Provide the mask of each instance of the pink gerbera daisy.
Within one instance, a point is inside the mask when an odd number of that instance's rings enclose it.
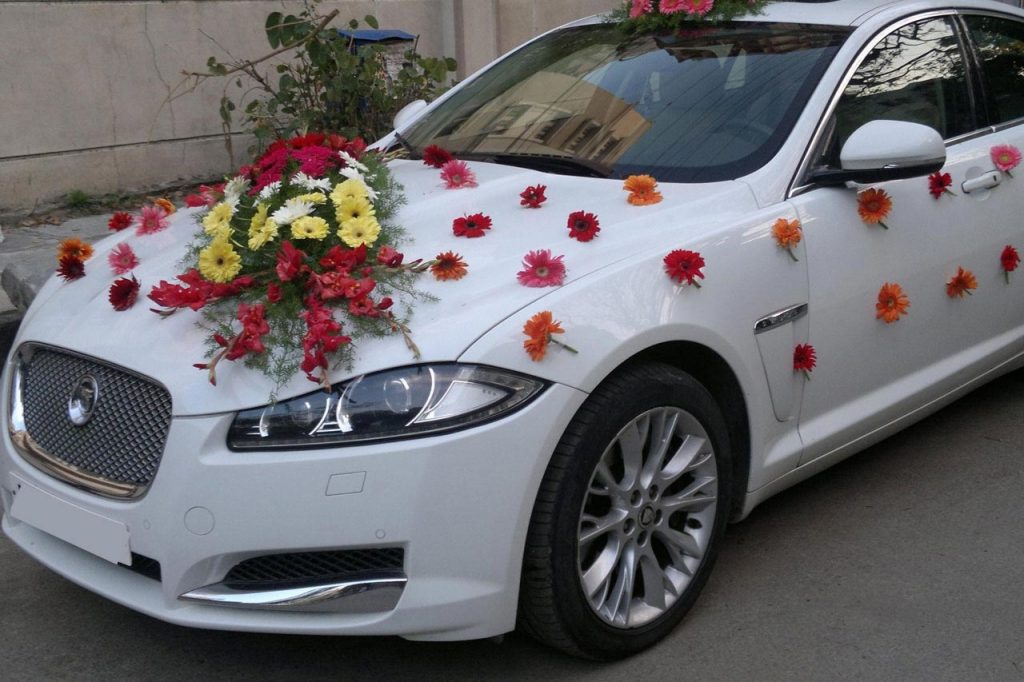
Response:
[[[137,225],[136,234],[141,235],[146,235],[158,232],[168,227],[169,223],[166,211],[162,208],[158,206],[144,206],[141,210],[141,214],[137,219]]]
[[[112,250],[108,256],[108,261],[115,275],[125,275],[138,266],[139,261],[136,255],[128,243],[122,242]]]
[[[667,14],[676,13],[682,11],[689,15],[695,15],[701,18],[713,9],[714,4],[714,0],[662,0],[661,7],[662,13]]]
[[[441,178],[445,183],[447,189],[458,189],[468,187],[470,188],[477,187],[477,182],[475,174],[465,162],[458,160],[452,160],[443,165],[441,171]]]
[[[1010,175],[1010,171],[1016,167],[1021,163],[1022,157],[1020,150],[1016,147],[1012,145],[998,145],[991,148],[991,157],[994,163],[999,170]]]
[[[520,283],[528,287],[539,287],[558,286],[562,285],[566,274],[566,269],[563,262],[564,256],[553,256],[550,250],[545,249],[528,252],[523,259],[524,269],[519,272],[517,276]]]
[[[650,13],[652,10],[652,0],[632,0],[630,12],[630,17],[635,19],[644,14]]]

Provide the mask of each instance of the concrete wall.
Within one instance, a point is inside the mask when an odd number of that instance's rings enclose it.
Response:
[[[299,11],[302,3],[264,0],[66,1],[0,1],[0,214],[31,210],[76,189],[92,194],[137,190],[188,179],[217,177],[231,169],[216,108],[226,83],[209,81],[193,93],[168,104],[167,93],[181,81],[181,70],[202,70],[209,55],[228,61],[229,55],[255,57],[269,51],[261,26],[267,14],[274,10]],[[340,9],[338,24],[373,13],[384,27],[401,28],[420,35],[420,49],[425,55],[452,55],[460,61],[460,76],[473,71],[498,55],[548,28],[613,7],[618,0],[327,0],[321,3],[322,13]],[[237,162],[243,158],[247,140],[236,140]]]

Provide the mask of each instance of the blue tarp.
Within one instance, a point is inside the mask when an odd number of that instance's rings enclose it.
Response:
[[[371,43],[375,43],[393,40],[413,41],[418,37],[401,30],[391,29],[372,29],[348,30],[338,29],[338,33],[347,38],[354,39],[357,44]]]

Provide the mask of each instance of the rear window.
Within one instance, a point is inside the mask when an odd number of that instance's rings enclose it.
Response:
[[[772,158],[782,145],[815,85],[849,32],[846,28],[753,22],[733,22],[674,33],[626,38],[611,24],[567,28],[528,45],[496,65],[439,106],[404,135],[415,149],[437,144],[465,159],[483,159],[571,173],[618,177],[647,172],[669,182],[712,182],[748,175]]]

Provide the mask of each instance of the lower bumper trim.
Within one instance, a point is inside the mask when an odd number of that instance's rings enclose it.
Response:
[[[298,585],[267,586],[262,589],[241,589],[222,583],[213,584],[182,594],[179,599],[190,602],[233,608],[285,611],[321,612],[357,614],[387,612],[395,608],[405,588],[407,577],[400,571],[377,571],[363,573],[340,580]]]

